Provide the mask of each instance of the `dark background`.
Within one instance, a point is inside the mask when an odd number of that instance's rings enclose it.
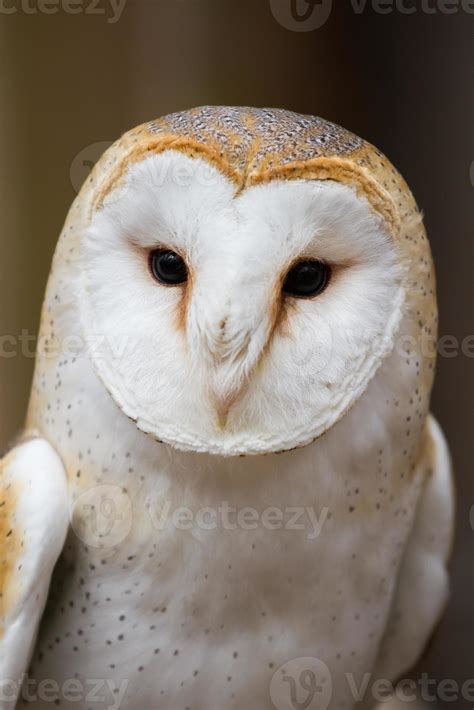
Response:
[[[407,180],[425,214],[437,267],[442,334],[454,335],[460,341],[473,332],[472,239],[472,201],[474,173],[472,63],[474,16],[459,7],[455,14],[445,14],[443,4],[430,0],[434,13],[427,13],[417,0],[404,0],[417,9],[412,15],[396,9],[385,15],[372,10],[369,1],[363,13],[356,13],[349,0],[335,0],[328,21],[315,31],[295,32],[280,24],[272,13],[269,0],[128,0],[120,20],[112,25],[104,15],[27,13],[20,2],[14,14],[0,14],[0,334],[17,335],[24,329],[36,334],[43,292],[56,240],[75,190],[100,152],[95,143],[113,140],[130,127],[163,114],[201,104],[237,104],[281,107],[322,116],[341,124],[374,143],[389,156]],[[447,615],[420,669],[439,679],[463,680],[474,677],[474,614],[473,535],[468,515],[474,500],[474,479],[471,461],[474,360],[461,353],[454,357],[440,357],[432,407],[447,435],[455,462],[458,492],[458,533],[453,562],[453,596]],[[34,359],[27,354],[0,358],[0,445],[5,447],[23,422]],[[472,708],[472,703],[459,700],[445,707]],[[109,0],[100,0],[99,8],[109,8]]]

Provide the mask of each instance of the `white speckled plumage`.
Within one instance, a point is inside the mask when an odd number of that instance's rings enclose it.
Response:
[[[52,582],[29,673],[35,684],[43,680],[87,682],[101,678],[102,700],[58,698],[60,707],[255,710],[289,707],[283,686],[279,698],[269,692],[275,670],[297,657],[316,657],[327,665],[332,681],[331,710],[355,706],[346,675],[396,678],[418,658],[442,610],[447,594],[446,566],[453,519],[449,461],[441,433],[428,414],[434,361],[423,347],[423,336],[436,337],[436,307],[431,259],[419,213],[405,184],[383,156],[358,138],[319,119],[271,110],[205,108],[166,118],[130,132],[104,156],[72,208],[56,253],[42,316],[42,351],[38,358],[26,430],[47,440],[62,460],[67,478],[72,524]],[[303,255],[323,259],[334,267],[328,290],[313,300],[280,299],[281,279],[289,264]],[[192,277],[185,288],[168,289],[153,282],[147,267],[148,251],[162,243],[186,255]],[[223,508],[257,511],[257,526],[223,524]],[[287,522],[295,509],[302,509],[298,530],[261,523],[268,509],[277,509]],[[7,613],[1,646],[26,670],[30,658],[21,643],[9,641]],[[37,581],[47,585],[65,532],[58,525],[51,554]],[[21,549],[14,549],[9,572],[1,577],[5,590],[21,577]],[[194,521],[192,527],[172,524],[171,513],[184,508]],[[17,498],[10,500],[1,534],[20,511]],[[94,504],[112,528],[93,529]],[[51,706],[38,698],[32,703],[38,710]],[[218,512],[215,529],[204,522]]]

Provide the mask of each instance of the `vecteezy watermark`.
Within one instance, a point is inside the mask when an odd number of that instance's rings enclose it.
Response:
[[[0,0],[0,14],[10,15],[21,13],[28,15],[35,15],[39,14],[50,15],[56,14],[60,12],[72,15],[84,14],[85,15],[105,17],[108,24],[114,24],[119,21],[123,12],[127,0]]]
[[[270,4],[272,12],[276,20],[285,28],[297,32],[308,32],[313,31],[323,26],[329,18],[332,8],[332,0],[270,0]]]
[[[153,527],[158,530],[163,530],[170,526],[178,530],[183,530],[187,531],[195,529],[206,531],[220,530],[231,531],[241,530],[246,531],[254,531],[260,528],[270,531],[284,530],[289,531],[306,531],[307,540],[314,540],[319,537],[330,512],[327,507],[323,507],[319,514],[311,507],[296,506],[283,508],[269,506],[262,510],[249,506],[239,508],[230,505],[228,501],[224,501],[215,507],[208,506],[195,510],[185,507],[173,508],[171,501],[161,501],[157,504],[150,498],[147,504]]]
[[[90,547],[101,549],[109,549],[118,547],[128,536],[131,530],[133,518],[131,500],[127,493],[119,486],[108,484],[101,484],[85,491],[73,502],[70,514],[71,526],[77,537]]]
[[[469,14],[474,14],[474,0],[347,0],[355,14],[359,15],[370,9],[377,14],[384,15],[395,13],[410,15],[417,13],[430,14],[444,14],[448,15],[463,12]],[[298,32],[308,32],[313,31],[323,26],[329,18],[332,10],[332,0],[270,0],[270,7],[275,18],[284,28]]]
[[[332,681],[330,671],[326,664],[318,659],[309,657],[302,657],[290,661],[282,666],[274,673],[270,685],[270,696],[274,706],[279,710],[326,710],[331,700],[332,694]]]
[[[196,509],[183,506],[174,507],[171,501],[150,497],[146,499],[144,506],[134,508],[131,498],[122,487],[110,484],[100,484],[90,488],[81,494],[72,504],[70,513],[71,525],[77,537],[89,547],[105,550],[117,548],[128,536],[132,529],[133,519],[140,520],[142,525],[146,519],[154,531],[161,531],[172,528],[178,531],[198,531],[209,532],[218,530],[227,531],[254,531],[258,530],[300,532],[310,541],[316,540],[320,536],[329,517],[329,508],[323,507],[317,512],[314,508],[305,506],[290,506],[283,508],[272,506],[261,509],[249,506],[237,507],[225,500],[214,506],[206,506]]]
[[[356,14],[362,14],[368,6],[375,12],[379,14],[390,14],[394,12],[407,15],[415,14],[420,12],[426,14],[455,14],[459,12],[464,12],[470,14],[474,14],[474,4],[473,0],[350,0],[352,8]]]
[[[146,171],[146,178],[149,185],[158,189],[169,183],[179,187],[188,188],[194,185],[201,187],[212,189],[222,181],[222,175],[214,166],[207,161],[196,159],[192,160],[175,162],[158,160],[152,160],[151,156],[142,161],[141,168]],[[82,148],[74,157],[70,166],[70,180],[75,192],[79,192],[83,184],[89,176],[94,166],[105,151],[112,145],[112,141],[104,140],[92,143]],[[107,201],[114,199],[108,196]]]
[[[416,679],[408,678],[402,679],[395,683],[388,679],[378,678],[374,679],[370,673],[365,673],[359,681],[352,673],[346,673],[345,678],[353,698],[357,702],[361,702],[369,698],[377,703],[383,703],[394,697],[404,703],[413,703],[420,699],[426,703],[443,702],[454,702],[462,699],[474,703],[474,678],[460,683],[453,679],[444,679],[440,680],[430,677],[428,673],[423,673]]]
[[[0,359],[12,359],[18,356],[29,359],[40,357],[44,359],[55,359],[59,357],[77,358],[87,356],[95,359],[113,357],[115,362],[123,361],[143,345],[143,339],[138,338],[135,332],[110,334],[89,333],[87,337],[79,335],[69,335],[61,339],[32,333],[27,329],[23,329],[17,334],[0,334]],[[431,360],[437,356],[442,358],[451,359],[462,356],[470,359],[474,358],[474,334],[468,334],[462,337],[446,334],[436,338],[427,331],[423,331],[418,338],[410,335],[403,335],[396,337],[393,346],[394,352],[405,359],[417,359],[421,356]],[[325,352],[318,355],[318,345],[313,343],[296,356],[296,364],[301,367],[313,362],[313,373],[322,371],[331,359],[332,337],[328,323],[320,316],[315,316],[317,322],[320,326],[320,333],[324,334]],[[342,336],[340,332],[338,337],[344,337],[348,346],[362,344],[364,336],[348,330]],[[366,350],[370,351],[372,341],[366,340]],[[378,345],[377,339],[373,338],[374,347]]]
[[[96,359],[108,356],[112,356],[115,361],[122,360],[132,353],[137,344],[137,337],[130,335],[116,334],[112,336],[91,333],[85,337],[78,335],[69,335],[61,339],[54,339],[47,335],[38,336],[23,328],[18,335],[0,334],[0,359],[10,359],[19,356],[29,359],[40,357],[46,359],[55,359],[59,357],[79,358],[83,356],[92,356]]]
[[[395,683],[391,680],[373,676],[370,672],[357,677],[352,673],[345,673],[342,681],[338,682],[338,691],[345,696],[349,695],[355,703],[366,703],[368,699],[373,704],[383,704],[395,697],[406,705],[421,700],[427,703],[465,701],[474,703],[474,678],[468,679],[461,683],[452,679],[444,679],[440,680],[432,678],[426,673],[422,673],[417,679],[402,679]],[[318,658],[303,657],[291,660],[283,665],[274,673],[270,685],[270,696],[276,710],[326,710],[333,697],[333,683],[329,667]]]
[[[14,703],[19,697],[26,703],[50,703],[52,708],[61,702],[74,703],[80,703],[92,707],[96,704],[101,708],[107,708],[107,710],[120,710],[129,684],[129,680],[124,680],[119,684],[110,679],[84,679],[72,678],[66,679],[61,683],[53,679],[47,678],[38,681],[24,674],[19,680],[9,679],[0,680],[0,703]]]
[[[76,154],[71,164],[69,177],[72,187],[77,194],[91,173],[94,166],[106,150],[112,145],[112,141],[105,140],[95,142],[84,147]]]

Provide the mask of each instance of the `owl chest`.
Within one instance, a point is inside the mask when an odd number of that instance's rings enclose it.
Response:
[[[334,682],[347,666],[351,671],[368,668],[384,628],[404,531],[372,523],[373,528],[353,519],[352,503],[325,505],[315,496],[299,507],[289,494],[286,505],[261,505],[243,505],[243,500],[207,500],[204,507],[183,496],[178,502],[170,491],[153,499],[133,496],[130,510],[108,489],[108,508],[95,501],[98,512],[94,519],[88,502],[72,529],[54,579],[47,611],[32,664],[35,678],[76,678],[86,687],[90,679],[102,679],[104,702],[95,707],[114,707],[113,702],[124,693],[120,707],[181,708],[271,708],[269,689],[275,671],[290,659],[308,657],[320,659],[330,670]],[[385,558],[380,560],[380,545],[384,546]]]
[[[55,677],[62,686],[72,678],[82,683],[84,703],[70,703],[74,708],[146,708],[160,710],[264,709],[273,707],[269,693],[273,674],[290,659],[308,657],[320,659],[330,669],[334,686],[343,688],[344,671],[369,670],[385,625],[398,566],[411,521],[411,502],[408,490],[401,497],[392,468],[381,468],[376,456],[351,465],[346,461],[319,465],[315,454],[309,464],[304,452],[254,459],[231,460],[215,473],[213,458],[173,454],[171,467],[166,448],[142,448],[138,457],[136,435],[119,430],[113,445],[103,436],[92,438],[86,430],[81,441],[57,445],[68,464],[72,509],[70,534],[53,580],[48,604],[33,657],[32,676],[38,682]],[[86,702],[85,693],[93,679],[101,679],[103,701]],[[344,689],[337,701],[345,700]]]

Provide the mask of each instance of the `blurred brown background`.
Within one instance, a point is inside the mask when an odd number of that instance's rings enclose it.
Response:
[[[466,11],[473,3],[409,0],[383,15],[372,4],[347,0],[322,0],[316,12],[331,11],[322,26],[312,31],[293,31],[309,28],[289,15],[290,0],[127,0],[119,19],[109,0],[99,0],[99,15],[86,12],[91,0],[84,0],[79,14],[70,14],[60,0],[47,5],[52,14],[46,14],[38,0],[4,1],[0,12],[0,333],[3,337],[0,360],[0,446],[5,447],[23,422],[33,364],[31,355],[6,356],[11,344],[4,337],[36,332],[44,287],[57,236],[77,187],[104,146],[95,143],[112,140],[132,126],[165,113],[202,104],[236,104],[277,106],[323,116],[347,127],[379,146],[403,173],[425,213],[438,271],[441,331],[461,340],[473,332],[472,240],[473,146],[472,56],[474,16]],[[474,613],[473,536],[468,514],[474,501],[474,478],[471,461],[474,359],[463,354],[440,358],[433,407],[447,434],[456,466],[459,496],[458,535],[453,563],[454,591],[449,611],[421,669],[438,679],[463,680],[474,677]],[[473,703],[459,699],[445,707],[472,708]]]

